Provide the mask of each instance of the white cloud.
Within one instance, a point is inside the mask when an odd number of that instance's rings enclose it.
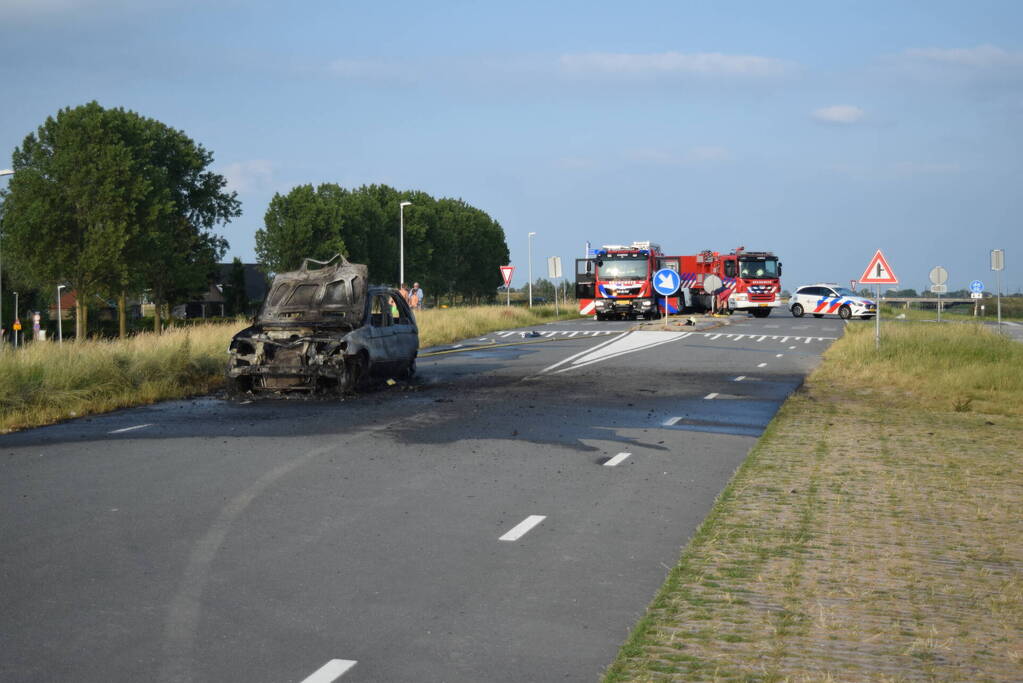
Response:
[[[905,50],[904,54],[908,59],[939,65],[948,65],[976,69],[991,69],[1023,66],[1023,53],[1010,51],[991,45],[981,45],[973,48],[914,48]]]
[[[220,170],[227,180],[227,190],[242,193],[267,190],[271,187],[273,179],[273,165],[271,161],[257,159],[232,163],[225,166]]]
[[[813,118],[821,122],[847,125],[856,123],[864,119],[865,113],[861,108],[851,105],[833,105],[814,110],[811,114]]]
[[[631,53],[594,52],[590,53],[563,55],[559,61],[562,72],[569,75],[592,76],[640,77],[645,78],[669,75],[708,77],[742,77],[767,78],[783,76],[793,68],[788,62],[773,58],[751,55],[733,55],[718,53],[685,53],[673,52],[638,54]]]

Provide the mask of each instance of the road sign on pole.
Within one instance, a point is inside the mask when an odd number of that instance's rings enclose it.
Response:
[[[515,266],[505,265],[500,267],[500,269],[506,290],[506,306],[510,306],[510,285]]]
[[[863,274],[859,279],[860,283],[877,285],[884,284],[897,284],[898,280],[885,258],[881,250],[877,250],[875,254]]]
[[[975,280],[970,283],[969,288],[971,292],[976,293],[982,293],[984,290],[984,283],[979,280]]]
[[[665,329],[667,329],[668,313],[669,311],[668,306],[667,297],[676,294],[681,284],[680,275],[675,271],[667,268],[663,268],[655,273],[653,279],[653,286],[656,292],[664,297],[664,305]]]
[[[879,248],[859,280],[862,284],[875,284],[876,290],[877,308],[875,318],[875,349],[880,350],[880,323],[881,313],[880,284],[897,284],[898,280]]]
[[[991,270],[997,272],[996,279],[997,311],[998,329],[1001,330],[1001,320],[1000,291],[1001,289],[1000,274],[1004,267],[1004,250],[999,249],[991,250]]]
[[[930,271],[929,276],[930,280],[933,285],[943,285],[947,282],[948,276],[947,270],[940,266],[936,266]]]

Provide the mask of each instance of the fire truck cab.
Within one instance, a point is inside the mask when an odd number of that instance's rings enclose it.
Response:
[[[660,266],[660,261],[663,257],[660,246],[647,241],[623,245],[606,245],[595,251],[592,257],[576,260],[576,292],[580,315],[595,315],[598,320],[621,318],[630,319],[639,317],[654,318],[660,315],[651,282],[652,276]]]

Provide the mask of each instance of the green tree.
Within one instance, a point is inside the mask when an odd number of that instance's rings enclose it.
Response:
[[[150,288],[160,303],[169,295],[201,288],[210,267],[226,248],[226,241],[210,233],[213,226],[241,213],[235,194],[224,192],[225,178],[205,169],[213,162],[212,154],[177,130],[124,109],[105,109],[94,101],[78,107],[62,109],[31,134],[11,154],[15,173],[4,196],[2,219],[6,247],[17,264],[17,276],[27,282],[48,286],[55,282],[67,282],[77,295],[77,338],[86,337],[89,303],[98,294],[117,294],[122,302],[122,333],[125,288]]]
[[[325,185],[315,188],[311,184],[294,187],[287,195],[274,194],[264,217],[265,227],[256,231],[256,252],[260,263],[267,272],[282,272],[297,269],[305,258],[327,259],[337,253],[345,253],[345,244],[342,237],[343,219],[343,192],[335,185]]]

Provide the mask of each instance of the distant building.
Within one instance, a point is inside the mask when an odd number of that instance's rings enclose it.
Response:
[[[198,318],[221,317],[226,314],[226,300],[224,294],[224,287],[229,284],[233,267],[233,263],[221,263],[217,265],[215,281],[210,283],[208,290],[200,297],[174,307],[171,312],[172,317],[193,319]],[[266,276],[257,264],[243,264],[247,313],[253,312],[264,300],[268,290],[268,284]]]

